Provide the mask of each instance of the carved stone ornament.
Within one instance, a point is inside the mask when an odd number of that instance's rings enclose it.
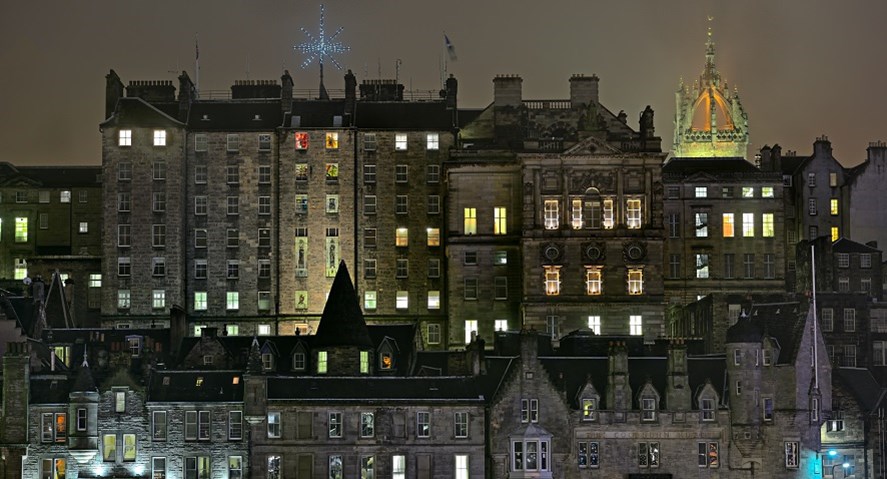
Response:
[[[583,255],[585,260],[594,263],[603,263],[606,258],[606,252],[605,243],[601,242],[595,242],[593,243],[584,243],[582,246]]]
[[[563,252],[563,246],[553,243],[547,243],[542,245],[540,251],[543,263],[552,263],[557,262],[561,259]]]
[[[637,241],[624,243],[623,252],[623,258],[626,263],[635,263],[644,259],[647,253],[645,244]]]

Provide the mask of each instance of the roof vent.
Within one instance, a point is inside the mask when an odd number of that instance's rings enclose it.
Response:
[[[259,114],[255,114],[253,119],[254,121],[258,121],[261,120],[261,116]]]
[[[209,121],[209,115],[207,114],[203,114],[201,120],[204,121]]]

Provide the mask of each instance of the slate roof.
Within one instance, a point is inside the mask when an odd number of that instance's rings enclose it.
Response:
[[[116,113],[110,118],[101,123],[101,125],[135,126],[143,128],[151,127],[182,126],[184,125],[176,119],[178,114],[178,103],[149,103],[139,97],[127,97],[119,99],[117,106]]]
[[[386,402],[403,400],[414,401],[442,402],[455,400],[462,401],[483,401],[484,397],[476,379],[472,377],[304,377],[268,378],[268,400],[341,401],[367,401],[376,400]]]
[[[375,129],[423,130],[450,130],[454,128],[452,115],[453,111],[448,111],[444,101],[415,102],[403,101],[380,102],[358,101],[356,107],[355,123],[358,128]]]
[[[102,169],[98,166],[16,166],[4,161],[0,166],[0,186],[25,179],[36,187],[58,188],[73,187],[100,187]]]
[[[882,250],[860,243],[842,237],[832,244],[831,246],[833,253],[880,253]]]
[[[884,399],[887,390],[881,388],[869,370],[862,368],[852,368],[841,367],[833,369],[833,373],[854,396],[857,400],[862,410],[866,412],[872,412],[879,406]]]
[[[67,404],[69,401],[69,395],[72,385],[72,381],[65,375],[54,374],[50,375],[31,376],[30,383],[30,404]]]
[[[148,389],[147,402],[243,402],[243,383],[242,372],[238,371],[156,371],[152,374]],[[198,379],[202,380],[198,387]]]
[[[271,131],[283,124],[283,115],[279,101],[235,100],[237,101],[200,101],[192,103],[187,122],[190,129],[194,131]]]
[[[97,392],[97,388],[95,382],[92,372],[87,363],[84,361],[77,370],[77,372],[73,383],[71,387],[71,392]]]
[[[282,126],[286,128],[309,128],[334,127],[334,117],[339,116],[343,117],[343,122],[342,127],[349,127],[348,121],[351,121],[344,116],[345,108],[345,100],[307,100],[301,101],[297,100],[292,103],[290,113],[286,114],[283,120]],[[293,116],[299,116],[299,125],[293,125],[292,121]]]
[[[752,320],[751,316],[740,316],[735,324],[729,327],[726,332],[726,343],[760,343],[763,337],[763,329],[760,323]]]
[[[355,346],[372,349],[373,343],[369,335],[357,295],[352,282],[345,262],[341,260],[312,343],[316,346]]]

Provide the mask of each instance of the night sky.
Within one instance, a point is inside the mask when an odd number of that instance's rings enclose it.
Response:
[[[459,58],[448,67],[459,80],[459,107],[484,107],[492,101],[492,79],[497,73],[521,74],[525,99],[569,98],[568,78],[573,72],[599,75],[602,103],[615,112],[625,109],[634,128],[640,111],[649,103],[656,111],[655,126],[665,149],[671,148],[674,94],[681,76],[690,82],[702,72],[706,32],[711,14],[719,70],[732,87],[736,84],[749,118],[753,150],[773,142],[808,155],[816,136],[828,134],[839,160],[847,166],[863,161],[869,140],[887,140],[887,47],[882,24],[887,15],[887,2],[880,0],[837,1],[823,0],[662,1],[539,0],[327,0],[326,5],[327,34],[344,27],[339,39],[352,48],[339,59],[361,79],[394,76],[396,60],[401,59],[400,78],[407,88],[439,90],[444,31],[452,41]],[[317,32],[319,1],[219,0],[87,1],[45,0],[5,2],[0,7],[0,92],[0,160],[20,164],[101,164],[99,124],[103,119],[105,74],[115,68],[125,84],[132,80],[173,80],[183,68],[194,78],[195,34],[199,34],[201,90],[228,89],[235,79],[278,79],[284,67],[293,72],[297,88],[317,88],[317,68],[299,69],[302,57],[291,48],[305,39],[299,27]],[[342,73],[327,66],[327,88],[342,89]]]

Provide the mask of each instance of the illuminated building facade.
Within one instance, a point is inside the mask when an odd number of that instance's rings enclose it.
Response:
[[[686,85],[682,82],[676,94],[676,111],[674,125],[673,155],[682,158],[699,157],[746,157],[749,136],[748,127],[748,117],[741,104],[737,90],[730,92],[728,85],[715,66],[715,46],[709,29],[706,45],[706,60],[702,75],[691,85]]]

